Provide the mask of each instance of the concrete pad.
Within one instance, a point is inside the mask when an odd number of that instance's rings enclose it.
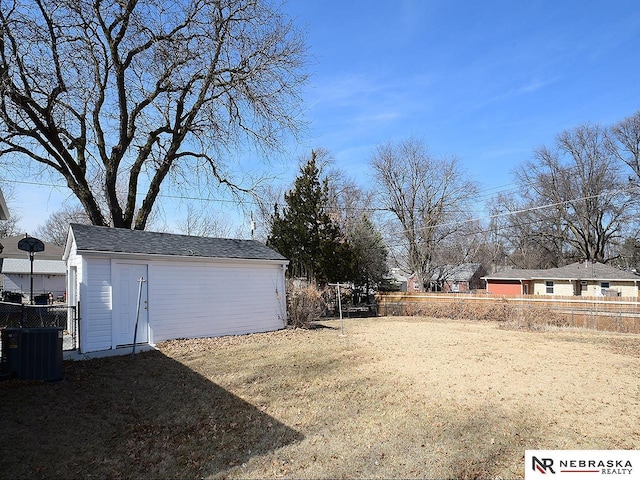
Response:
[[[80,353],[76,350],[63,351],[63,360],[88,360],[96,358],[103,358],[115,356],[132,355],[133,347],[131,346],[127,346],[114,349],[84,353]],[[136,354],[143,352],[156,350],[155,345],[151,344],[140,344],[142,345],[137,345],[135,350]]]

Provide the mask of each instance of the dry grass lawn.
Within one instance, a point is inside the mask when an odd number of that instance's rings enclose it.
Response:
[[[639,336],[578,331],[527,332],[501,329],[497,323],[459,322],[401,317],[345,321],[345,336],[341,336],[339,321],[321,322],[322,329],[285,331],[247,336],[167,342],[159,346],[160,351],[140,354],[133,363],[128,356],[65,364],[65,381],[54,384],[7,382],[0,384],[0,415],[2,419],[0,473],[1,477],[68,477],[191,478],[200,477],[389,478],[509,478],[524,477],[524,449],[640,449],[640,340]]]

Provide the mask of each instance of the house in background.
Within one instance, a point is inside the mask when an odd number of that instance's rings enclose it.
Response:
[[[19,241],[25,238],[25,234],[2,238],[0,241],[4,247],[0,257],[5,258],[28,259],[30,254],[18,248]],[[51,243],[43,242],[45,247],[44,252],[36,252],[34,264],[40,260],[53,260],[62,261],[62,257],[64,252],[63,248],[57,245]]]
[[[399,291],[406,292],[421,292],[422,290],[420,281],[417,273],[407,274],[402,272],[398,269],[391,269],[397,271],[397,273],[392,273],[396,280],[396,283],[400,285]]]
[[[485,290],[485,283],[484,276],[487,273],[480,263],[469,263],[457,265],[444,265],[439,267],[433,272],[430,283],[430,291],[450,293],[467,292],[477,290]]]
[[[2,299],[7,299],[9,294],[13,300],[17,296],[18,301],[22,295],[23,300],[28,298],[30,294],[30,277],[31,267],[28,253],[18,248],[19,241],[23,239],[26,235],[19,235],[0,239],[3,248],[0,254],[0,289],[2,293]],[[54,299],[64,296],[66,288],[66,265],[62,259],[63,249],[55,244],[45,243],[45,250],[35,254],[33,263],[34,283],[34,296],[52,293]]]
[[[406,291],[409,292],[418,292],[422,291],[422,288],[421,283],[417,274],[418,273],[411,273],[413,274],[407,276],[406,279]]]
[[[617,296],[638,298],[640,283],[640,276],[634,273],[625,271],[598,262],[578,262],[567,266],[550,269],[531,270],[527,269],[508,269],[484,277],[487,283],[486,292],[496,295],[530,295],[587,296]]]
[[[33,262],[33,291],[34,297],[38,295],[51,294],[53,299],[58,299],[64,296],[66,289],[66,264],[61,260],[42,260],[38,259]],[[7,258],[2,260],[0,267],[0,277],[3,296],[5,292],[16,294],[21,294],[24,298],[28,298],[31,292],[31,268],[30,261],[26,259]]]
[[[390,269],[385,278],[383,283],[387,288],[388,291],[396,291],[407,292],[407,274],[399,268],[394,267]]]
[[[83,353],[114,349],[136,343],[153,344],[164,340],[254,333],[282,329],[286,324],[285,274],[289,260],[257,241],[197,237],[153,232],[71,224],[64,255],[67,266],[67,304],[79,307],[79,352]]]
[[[432,275],[431,279],[428,283],[428,291],[435,292],[444,292],[448,293],[467,292],[481,289],[485,290],[485,282],[482,276],[486,275],[486,271],[481,264],[468,263],[457,265],[444,265],[436,268]],[[404,292],[422,292],[422,286],[417,273],[408,274],[403,272],[397,268],[391,268],[389,280],[399,286],[398,290]]]

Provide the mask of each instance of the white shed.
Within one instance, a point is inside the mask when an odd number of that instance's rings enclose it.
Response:
[[[133,345],[136,319],[138,324],[135,343],[150,344],[171,339],[243,334],[278,330],[286,326],[285,271],[289,260],[257,241],[198,237],[154,232],[71,224],[64,256],[67,266],[67,298],[70,306],[78,305],[79,327],[79,352],[86,353]]]

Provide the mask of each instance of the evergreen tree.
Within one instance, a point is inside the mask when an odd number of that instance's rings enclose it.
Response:
[[[388,272],[387,256],[388,250],[380,233],[366,215],[362,215],[361,219],[354,227],[349,236],[349,243],[351,247],[353,256],[353,280],[356,286],[363,286],[368,295],[369,288],[380,284]]]
[[[332,219],[327,211],[328,191],[328,180],[320,178],[320,171],[316,163],[316,153],[312,151],[309,161],[300,168],[300,173],[296,179],[292,190],[284,195],[285,205],[282,212],[275,205],[271,231],[267,241],[268,245],[290,260],[288,273],[292,277],[302,277],[322,283],[347,280],[351,275],[351,254],[349,246],[336,223]]]

